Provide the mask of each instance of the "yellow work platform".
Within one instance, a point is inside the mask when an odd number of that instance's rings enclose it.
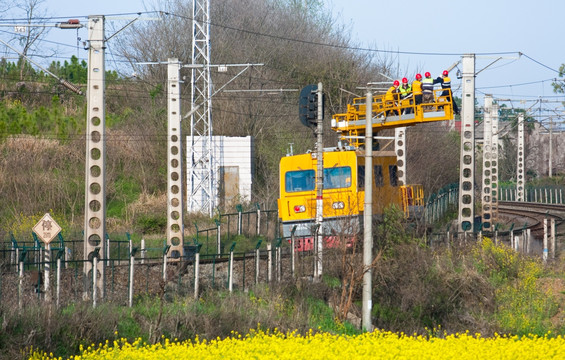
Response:
[[[385,95],[378,95],[373,97],[371,127],[375,133],[380,130],[411,126],[421,123],[449,120],[453,120],[453,110],[451,96],[442,96],[444,89],[434,90],[434,101],[429,103],[423,103],[416,106],[412,98],[406,99],[399,101],[385,101]],[[332,129],[340,134],[340,138],[347,141],[351,145],[357,148],[364,143],[364,138],[366,126],[366,97],[362,98],[355,98],[352,104],[348,104],[347,113],[335,114],[332,118],[331,125]]]

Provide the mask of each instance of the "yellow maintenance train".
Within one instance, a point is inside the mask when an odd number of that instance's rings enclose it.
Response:
[[[332,119],[332,128],[340,134],[340,140],[349,142],[350,146],[323,150],[323,213],[322,232],[326,246],[335,246],[338,238],[353,239],[362,229],[365,190],[368,185],[365,181],[365,153],[363,140],[366,123],[366,98],[356,98],[348,108],[347,113],[334,115]],[[297,238],[295,251],[313,250],[317,204],[316,174],[318,161],[316,151],[303,154],[286,156],[280,159],[280,195],[278,201],[279,216],[282,223],[283,236],[289,237],[293,231]],[[400,184],[397,163],[397,156],[394,151],[373,151],[373,171],[372,194],[373,214],[378,217],[387,206],[395,205],[409,216],[416,214],[423,205],[423,191],[420,185]],[[433,102],[419,105],[409,104],[411,111],[406,111],[401,104],[388,105],[384,101],[384,96],[373,96],[373,105],[372,128],[375,133],[380,130],[414,125],[418,123],[453,119],[451,97],[440,96],[437,92]],[[396,111],[389,116],[391,109]]]

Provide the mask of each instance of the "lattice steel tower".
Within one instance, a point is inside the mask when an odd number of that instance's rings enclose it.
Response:
[[[210,0],[193,0],[193,27],[192,49],[191,100],[190,123],[191,129],[190,142],[187,149],[189,156],[187,163],[187,212],[199,211],[207,213],[212,216],[216,201],[217,184],[217,173],[214,148],[212,141],[213,129],[212,125],[211,106],[212,83],[210,73]]]

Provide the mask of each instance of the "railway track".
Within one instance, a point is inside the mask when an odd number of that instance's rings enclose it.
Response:
[[[543,230],[543,219],[555,219],[556,224],[556,228],[562,228],[565,224],[565,205],[559,204],[548,204],[524,202],[506,202],[499,202],[498,207],[499,218],[505,218],[506,221],[511,220],[516,224],[525,223],[526,227],[534,231]]]
[[[555,221],[555,236],[557,244],[565,242],[565,205],[559,204],[550,204],[523,202],[506,202],[499,202],[498,207],[499,221],[508,224],[514,223],[516,225],[515,229],[530,229],[535,248],[534,252],[541,251],[544,237],[544,219],[548,220],[548,227],[551,219]],[[552,231],[548,228],[548,233]]]

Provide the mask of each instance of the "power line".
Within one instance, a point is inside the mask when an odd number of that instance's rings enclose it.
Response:
[[[560,71],[554,69],[534,59],[523,53],[519,53],[534,62],[541,66],[546,68],[559,74],[560,74]]]

